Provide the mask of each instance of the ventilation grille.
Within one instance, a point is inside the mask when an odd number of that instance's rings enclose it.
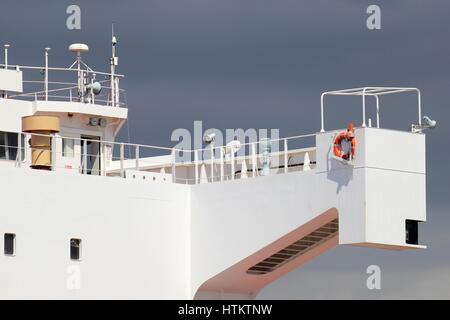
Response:
[[[262,261],[247,270],[247,274],[259,275],[266,274],[273,271],[278,268],[301,255],[335,236],[338,232],[338,219],[335,219],[319,228],[295,242]]]

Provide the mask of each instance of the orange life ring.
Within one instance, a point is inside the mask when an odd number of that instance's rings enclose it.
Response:
[[[352,123],[350,123],[348,127],[347,131],[342,132],[337,135],[334,140],[334,144],[333,151],[335,156],[339,158],[341,158],[345,160],[349,160],[354,157],[356,150],[356,139],[354,135],[354,128]],[[350,143],[351,146],[347,152],[344,152],[342,148],[342,141],[345,141],[344,140]]]

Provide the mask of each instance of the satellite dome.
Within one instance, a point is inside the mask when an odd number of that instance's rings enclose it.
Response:
[[[81,53],[90,51],[88,45],[81,43],[73,43],[75,44],[71,44],[68,49],[69,49],[69,51],[76,53]]]

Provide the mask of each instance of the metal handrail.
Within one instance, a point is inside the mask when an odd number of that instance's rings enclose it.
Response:
[[[176,172],[177,167],[192,166],[195,171],[195,178],[192,180],[196,183],[200,182],[198,171],[200,165],[205,164],[210,164],[212,168],[220,163],[214,156],[207,160],[198,161],[198,151],[210,149],[182,150],[184,149],[108,141],[46,134],[34,133],[19,133],[18,141],[26,140],[32,136],[42,136],[52,138],[52,151],[53,156],[60,155],[64,156],[65,151],[56,149],[56,143],[57,139],[69,139],[78,142],[76,145],[85,145],[80,151],[72,150],[68,162],[72,158],[82,157],[80,161],[76,160],[73,164],[75,169],[82,168],[82,173],[86,173],[86,166],[88,157],[99,157],[100,161],[108,161],[108,168],[104,167],[100,170],[103,175],[118,173],[125,178],[125,170],[129,169],[152,168],[167,167],[171,166],[173,181],[177,181]],[[219,176],[221,181],[229,175],[233,181],[235,175],[224,174],[224,164],[231,172],[235,172],[235,165],[239,165],[243,161],[248,161],[250,171],[252,176],[261,175],[256,172],[258,168],[257,162],[264,158],[264,153],[256,153],[256,145],[262,142],[258,141],[244,144],[243,145],[252,145],[251,154],[244,156],[236,156],[232,153],[229,159],[226,158],[222,147],[220,162],[221,174],[218,176],[214,174],[212,169],[211,176],[213,181]],[[287,141],[297,138],[312,137],[312,134],[273,139],[269,141],[284,141],[284,151],[271,151],[270,156],[281,164],[284,158],[283,170],[286,174],[289,170],[289,161],[292,153],[299,153],[300,150],[304,153],[312,153],[314,148],[298,149],[288,150]],[[21,164],[29,162],[28,153],[34,150],[43,150],[40,148],[33,148],[27,144],[22,145],[20,141],[18,146],[5,145],[0,147],[15,148],[17,149],[16,163],[19,168]],[[184,162],[178,162],[175,156],[176,152],[193,152],[194,156],[194,160],[188,163]],[[144,157],[140,157],[140,150],[153,149],[161,151],[166,151],[168,153],[158,156]],[[88,154],[86,147],[88,142],[99,143],[99,152],[95,154]],[[134,149],[134,157],[125,157],[125,148],[129,148],[130,152]],[[118,156],[114,155],[113,148],[118,146],[120,153]],[[57,166],[53,161],[52,168],[68,168],[63,166]],[[111,151],[106,153],[105,146],[109,146]],[[165,160],[157,157],[170,157]],[[135,164],[129,162],[135,160]],[[116,167],[110,165],[115,163]]]
[[[73,97],[77,97],[79,94],[72,95],[72,90],[81,88],[79,84],[70,82],[65,82],[49,81],[48,76],[49,71],[64,72],[74,72],[79,73],[81,72],[89,76],[95,75],[96,76],[100,75],[101,76],[109,77],[109,79],[99,80],[100,83],[111,82],[111,77],[118,80],[124,78],[124,75],[120,74],[95,71],[90,68],[80,70],[76,68],[69,67],[71,68],[50,67],[47,65],[43,67],[12,65],[0,64],[0,68],[19,70],[45,71],[44,80],[23,80],[23,83],[32,85],[43,84],[43,90],[38,91],[26,92],[17,94],[9,95],[9,98],[34,98],[36,101],[38,96],[43,96],[44,100],[48,100],[48,98],[68,98],[71,102]],[[126,106],[126,103],[119,101],[119,96],[123,96],[125,94],[125,90],[118,88],[113,89],[116,90],[117,100],[110,98],[106,100],[91,99],[88,103],[94,103],[94,100],[103,104],[122,107]],[[48,94],[52,92],[61,92],[64,91],[69,91],[69,96],[49,96]],[[52,89],[48,88],[49,85],[70,85],[67,87]],[[104,89],[112,91],[110,87],[104,85]]]
[[[402,87],[361,87],[359,88],[355,88],[325,92],[321,94],[321,128],[320,132],[325,132],[324,123],[324,100],[325,96],[329,95],[333,95],[337,96],[339,95],[352,96],[362,96],[362,108],[363,116],[362,127],[366,127],[366,96],[372,96],[376,98],[377,127],[379,128],[380,124],[379,109],[379,96],[390,94],[402,93],[407,92],[417,92],[418,116],[418,121],[419,127],[422,123],[421,114],[421,93],[418,88]]]

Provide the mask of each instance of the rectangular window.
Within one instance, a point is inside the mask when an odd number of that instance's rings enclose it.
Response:
[[[16,235],[11,233],[5,233],[4,236],[4,254],[7,255],[15,255],[15,241]]]
[[[6,139],[5,134],[4,132],[0,132],[0,159],[6,159],[6,154],[7,156],[6,149],[7,151],[6,144]]]
[[[63,157],[74,157],[74,139],[70,138],[63,138],[62,141],[62,153]]]
[[[8,132],[4,132],[0,131],[0,159],[11,160],[16,160],[17,155],[18,143],[18,133]]]
[[[8,148],[9,160],[17,160],[18,142],[18,134],[16,133],[7,132],[7,142]]]
[[[418,243],[418,221],[412,220],[406,220],[406,243],[409,244],[417,245]]]
[[[71,260],[80,260],[81,258],[81,239],[70,239],[70,256]]]

